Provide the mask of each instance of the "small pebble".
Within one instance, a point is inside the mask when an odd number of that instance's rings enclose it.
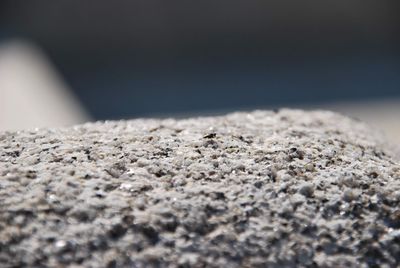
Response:
[[[299,193],[307,197],[312,197],[312,196],[314,192],[314,187],[312,183],[304,183],[300,185],[299,189]]]

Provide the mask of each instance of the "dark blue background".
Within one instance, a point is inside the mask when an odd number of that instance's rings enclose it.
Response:
[[[172,1],[167,3],[160,0],[144,1],[97,1],[90,4],[79,1],[7,1],[0,2],[0,40],[9,40],[13,38],[25,38],[42,48],[89,111],[97,119],[126,118],[140,116],[182,114],[324,103],[337,101],[383,99],[400,97],[399,6],[398,1],[293,1]]]

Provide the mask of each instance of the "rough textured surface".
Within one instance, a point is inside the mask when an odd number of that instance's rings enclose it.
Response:
[[[390,152],[366,125],[329,112],[308,112],[283,110],[278,112],[235,113],[226,116],[179,120],[138,120],[87,124],[68,129],[42,130],[0,134],[0,262],[2,267],[81,265],[85,267],[150,267],[154,266],[211,267],[295,267],[307,266],[336,267],[394,267],[400,263],[400,167],[393,159]]]

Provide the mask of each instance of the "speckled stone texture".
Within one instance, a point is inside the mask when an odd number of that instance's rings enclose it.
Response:
[[[365,124],[330,112],[316,111],[282,110],[278,112],[258,111],[250,113],[235,113],[224,116],[174,120],[156,120],[150,119],[87,124],[65,129],[48,129],[0,134],[0,267],[61,267],[66,266],[81,267],[396,267],[400,262],[400,167],[380,136]]]

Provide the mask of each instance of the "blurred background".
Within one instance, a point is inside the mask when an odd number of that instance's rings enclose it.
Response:
[[[281,107],[320,108],[335,110],[366,120],[384,129],[390,137],[400,142],[400,2],[386,0],[374,1],[366,0],[352,1],[331,0],[227,1],[167,1],[157,0],[135,1],[35,1],[1,0],[0,5],[0,130],[11,130],[36,127],[69,125],[91,120],[119,119],[155,116],[159,117],[216,114],[239,110],[268,109]]]

